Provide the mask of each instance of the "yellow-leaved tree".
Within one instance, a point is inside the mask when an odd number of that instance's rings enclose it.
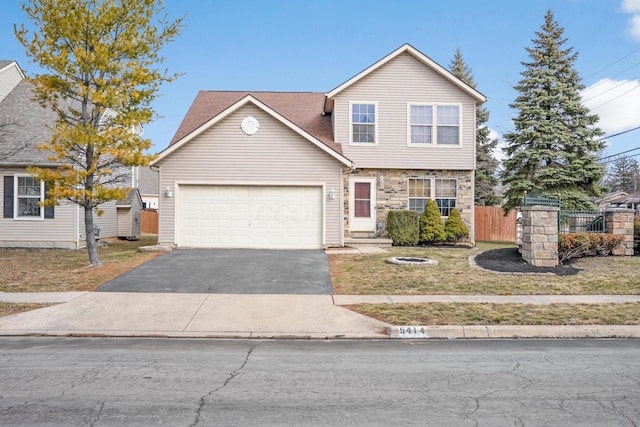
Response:
[[[21,5],[35,27],[31,31],[23,25],[14,27],[16,36],[32,60],[47,72],[30,78],[34,85],[35,97],[43,107],[53,109],[58,115],[50,138],[37,148],[51,152],[50,160],[59,165],[54,168],[31,167],[29,171],[33,176],[48,183],[47,203],[57,203],[61,200],[67,200],[80,206],[84,213],[86,244],[91,266],[101,266],[94,231],[94,213],[101,214],[99,206],[107,202],[124,199],[130,190],[132,166],[146,166],[153,157],[146,153],[152,142],[142,137],[142,125],[151,121],[155,113],[150,103],[159,95],[160,84],[176,79],[177,75],[158,68],[163,61],[159,50],[179,34],[182,18],[167,22],[162,0],[32,0]]]

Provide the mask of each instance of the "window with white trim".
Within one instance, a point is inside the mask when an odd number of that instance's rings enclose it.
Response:
[[[351,112],[350,116],[351,136],[351,143],[376,143],[377,106],[375,103],[351,103],[350,106]]]
[[[410,141],[411,144],[432,144],[433,124],[433,107],[429,105],[409,105]]]
[[[44,186],[43,182],[30,176],[16,176],[16,189],[15,194],[16,218],[43,218],[43,209],[41,205],[44,201]]]
[[[408,193],[409,199],[408,204],[408,208],[422,214],[429,199],[435,200],[443,217],[448,217],[452,209],[457,208],[457,179],[441,178],[408,178]]]
[[[459,145],[459,127],[460,121],[459,106],[447,105],[446,106],[437,106],[437,144],[442,145]]]
[[[435,200],[440,210],[443,217],[448,217],[452,209],[456,208],[457,204],[457,179],[441,179],[435,178]]]
[[[409,210],[417,211],[420,215],[424,211],[427,201],[431,196],[431,179],[427,178],[409,178],[408,182],[409,184]]]
[[[460,145],[460,105],[454,105],[408,104],[408,145],[417,145],[417,146],[430,144],[445,145]]]

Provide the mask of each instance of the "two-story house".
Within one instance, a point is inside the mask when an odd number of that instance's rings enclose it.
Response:
[[[384,237],[388,210],[412,209],[422,213],[427,199],[435,199],[445,219],[452,208],[457,208],[473,233],[476,108],[487,99],[412,46],[405,45],[327,93],[237,92],[203,91],[198,94],[169,145],[151,165],[159,170],[160,192],[159,242],[174,244],[180,247],[315,248],[356,243],[359,239]]]
[[[36,148],[51,137],[51,129],[57,117],[54,111],[42,108],[34,98],[33,85],[25,79],[25,75],[15,61],[0,61],[0,199],[2,203],[2,213],[0,217],[0,247],[55,248],[76,249],[85,245],[84,212],[77,205],[64,201],[55,206],[42,206],[47,194],[45,183],[32,177],[26,169],[30,166],[49,167],[54,168],[60,164],[50,159],[52,153]],[[130,238],[139,236],[139,213],[142,203],[138,191],[134,188],[126,200],[109,202],[99,206],[105,213],[100,216],[93,216],[99,238],[122,237]],[[130,187],[134,184],[132,176]],[[130,167],[124,174],[130,173]]]

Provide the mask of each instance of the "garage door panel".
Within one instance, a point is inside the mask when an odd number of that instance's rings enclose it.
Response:
[[[180,246],[202,247],[279,248],[284,249],[307,248],[320,248],[322,244],[322,194],[321,187],[283,187],[211,186],[180,186],[180,193],[178,234]]]

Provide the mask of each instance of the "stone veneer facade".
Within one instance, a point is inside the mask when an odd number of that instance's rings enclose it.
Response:
[[[522,240],[521,253],[523,260],[532,265],[539,267],[555,267],[559,264],[558,255],[558,218],[559,208],[540,206],[528,206],[522,208]]]
[[[605,232],[615,235],[623,236],[622,243],[612,251],[612,255],[623,256],[634,256],[634,227],[633,227],[635,211],[633,209],[615,208],[610,208],[605,211]]]
[[[416,170],[394,169],[358,169],[354,171],[346,170],[343,175],[344,224],[345,237],[387,237],[386,226],[387,213],[391,210],[403,210],[409,207],[408,178],[438,178],[457,179],[457,198],[456,207],[459,211],[463,221],[470,231],[470,240],[473,244],[474,231],[472,225],[474,198],[474,172],[462,170]],[[350,176],[367,177],[376,177],[376,233],[351,233],[349,226],[349,180]],[[380,177],[383,177],[384,184],[380,187]]]

